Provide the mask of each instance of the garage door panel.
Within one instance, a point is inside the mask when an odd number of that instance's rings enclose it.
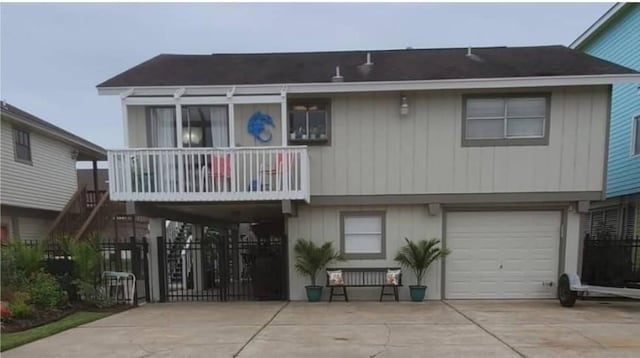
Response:
[[[446,246],[453,251],[445,260],[446,273],[445,298],[546,298],[555,297],[555,290],[542,284],[549,281],[556,282],[559,250],[560,211],[516,211],[514,212],[456,212],[447,214]]]

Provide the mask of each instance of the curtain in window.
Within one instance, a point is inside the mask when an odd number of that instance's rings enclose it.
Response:
[[[227,107],[221,106],[213,106],[209,108],[211,127],[212,147],[229,147],[228,128],[228,124]]]
[[[150,108],[150,115],[148,119],[149,136],[149,146],[162,148],[163,147],[176,147],[175,108]]]

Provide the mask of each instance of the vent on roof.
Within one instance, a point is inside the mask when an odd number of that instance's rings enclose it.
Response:
[[[364,63],[358,66],[358,70],[361,75],[365,77],[369,75],[372,69],[374,64],[371,59],[371,53],[368,52],[366,55],[366,59]]]
[[[340,75],[340,67],[338,66],[336,66],[336,73],[331,79],[332,82],[342,82],[344,81],[344,77]]]
[[[467,49],[466,57],[476,62],[484,62],[484,60],[477,55],[473,53],[472,54],[472,49],[473,48],[469,47]]]

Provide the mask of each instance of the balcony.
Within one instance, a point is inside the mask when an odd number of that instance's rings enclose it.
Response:
[[[151,201],[174,202],[298,200],[309,201],[309,158],[306,146],[289,146],[283,147],[198,148],[156,148],[113,150],[108,151],[110,198],[115,201]]]

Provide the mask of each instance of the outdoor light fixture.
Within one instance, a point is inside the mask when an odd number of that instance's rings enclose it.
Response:
[[[403,95],[401,98],[400,105],[400,115],[403,116],[407,116],[409,113],[409,106],[407,97]]]
[[[202,133],[202,128],[198,127],[192,127],[182,132],[184,133],[183,134],[183,145],[192,146],[200,146],[202,142],[203,132]]]
[[[72,160],[77,160],[77,159],[79,155],[79,151],[76,149],[72,149],[70,153],[70,156]]]

